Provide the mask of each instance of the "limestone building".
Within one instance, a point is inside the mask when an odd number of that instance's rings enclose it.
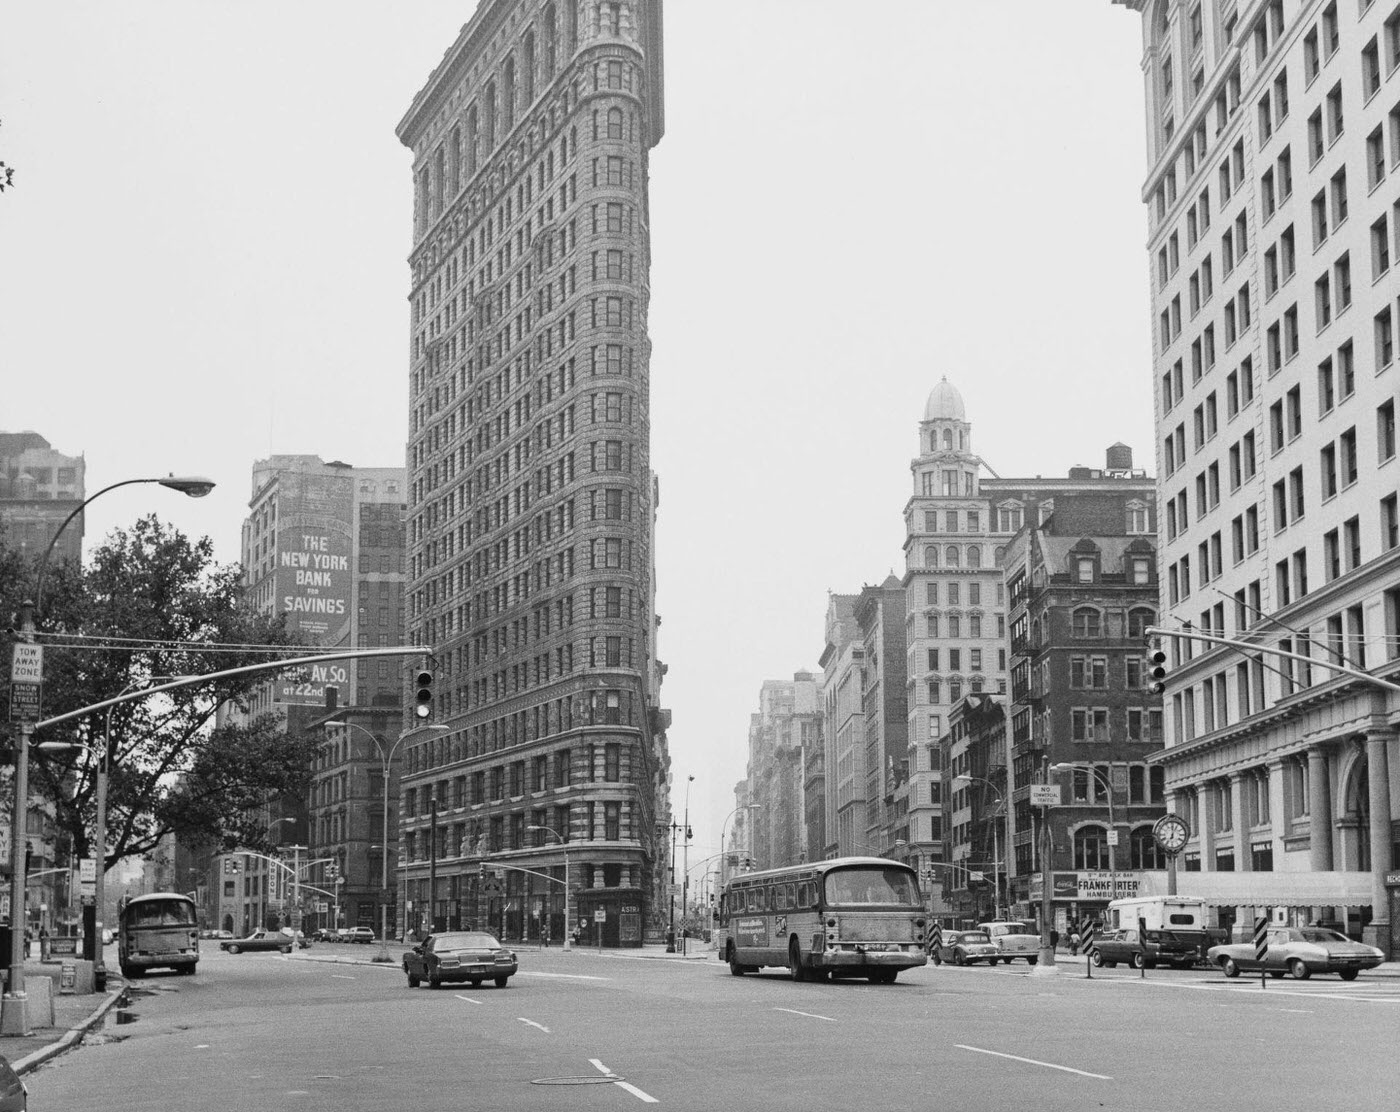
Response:
[[[1183,857],[1197,887],[1237,915],[1263,908],[1288,922],[1327,918],[1395,953],[1400,912],[1392,868],[1400,838],[1400,522],[1394,410],[1400,397],[1395,341],[1400,312],[1394,261],[1400,251],[1400,16],[1394,3],[1355,0],[1117,0],[1142,17],[1148,165],[1142,191],[1147,207],[1155,411],[1162,515],[1163,607],[1167,626],[1247,642],[1256,652],[1172,636],[1164,763],[1169,804],[1193,829]]]
[[[653,542],[658,493],[649,453],[649,153],[663,132],[660,0],[483,0],[402,118],[397,135],[413,153],[414,196],[409,377],[409,639],[431,648],[436,660],[436,723],[448,732],[406,742],[401,826],[407,900],[432,923],[486,922],[514,937],[563,932],[565,853],[569,852],[572,922],[592,923],[601,910],[605,945],[635,945],[654,926],[666,861],[666,715],[659,705]]]

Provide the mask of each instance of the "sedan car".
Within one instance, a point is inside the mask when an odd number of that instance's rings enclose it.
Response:
[[[1385,959],[1382,951],[1375,947],[1352,941],[1337,931],[1319,927],[1290,928],[1278,927],[1267,930],[1267,949],[1262,966],[1272,977],[1282,977],[1285,972],[1302,981],[1315,973],[1336,973],[1345,981],[1355,980],[1361,970],[1375,968]],[[1236,977],[1243,971],[1260,969],[1254,943],[1249,941],[1211,947],[1207,953],[1208,961],[1222,970],[1227,977]]]
[[[1089,959],[1095,967],[1115,967],[1121,960],[1135,969],[1151,969],[1160,964],[1168,964],[1181,969],[1190,969],[1197,960],[1198,950],[1190,941],[1178,938],[1169,931],[1148,931],[1145,943],[1140,937],[1139,928],[1128,928],[1123,930],[1108,932],[1098,938],[1089,951]]]
[[[477,931],[451,931],[432,934],[404,955],[403,966],[409,987],[417,987],[424,979],[432,989],[446,981],[467,982],[476,987],[489,978],[500,988],[507,987],[509,978],[518,971],[517,956],[488,933]]]
[[[949,960],[956,965],[976,964],[982,961],[994,966],[1001,958],[1001,951],[983,930],[949,931],[943,934],[941,945],[930,948],[930,957],[935,966]]]
[[[376,942],[376,935],[372,928],[365,926],[357,926],[341,932],[340,941],[368,944]]]
[[[292,950],[294,941],[291,936],[274,931],[258,930],[246,938],[221,940],[218,948],[232,954],[238,954],[242,952],[271,951],[275,950],[288,955]]]

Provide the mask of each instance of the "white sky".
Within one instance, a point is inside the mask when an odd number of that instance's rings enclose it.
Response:
[[[1103,0],[665,0],[665,133],[652,162],[652,456],[661,484],[657,571],[677,813],[691,773],[692,865],[713,851],[746,765],[748,724],[762,681],[817,667],[828,591],[851,592],[903,569],[902,516],[925,398],[943,374],[964,394],[979,453],[1000,475],[1064,474],[1071,465],[1102,466],[1105,446],[1122,439],[1153,469],[1151,398],[1139,16]],[[210,475],[220,487],[202,502],[146,485],[112,492],[88,510],[88,547],[147,511],[214,542],[221,561],[235,562],[255,458],[306,452],[363,466],[403,466],[407,413],[410,156],[393,129],[476,5],[472,2],[11,0],[0,13],[0,159],[16,168],[15,188],[0,196],[0,431],[37,430],[62,452],[86,454],[88,492],[120,479],[173,472]]]

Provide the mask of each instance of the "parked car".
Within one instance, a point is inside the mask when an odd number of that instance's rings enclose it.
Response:
[[[1192,968],[1199,956],[1199,949],[1194,939],[1177,938],[1171,931],[1147,930],[1145,940],[1137,927],[1107,932],[1096,940],[1089,953],[1089,960],[1097,967],[1114,967],[1120,962],[1127,962],[1133,969],[1152,968],[1159,964],[1169,964],[1182,969]]]
[[[338,928],[330,927],[320,927],[314,931],[312,937],[313,941],[334,942],[340,940],[340,932]]]
[[[1345,981],[1355,980],[1360,971],[1378,966],[1385,958],[1380,949],[1350,940],[1335,930],[1319,927],[1274,927],[1267,930],[1267,947],[1263,967],[1272,977],[1282,977],[1286,972],[1301,981],[1316,973],[1336,973]],[[1253,941],[1213,946],[1206,952],[1209,963],[1219,966],[1227,977],[1236,977],[1243,971],[1258,970],[1260,966]]]
[[[246,938],[221,940],[219,944],[220,949],[231,954],[238,954],[242,952],[269,951],[276,950],[286,954],[291,952],[293,945],[292,937],[277,931],[257,930]]]
[[[940,946],[930,948],[930,958],[936,966],[948,960],[956,965],[976,964],[982,961],[994,966],[1001,957],[1001,951],[984,931],[978,930],[944,932]]]
[[[357,926],[341,932],[341,941],[368,944],[377,941],[375,933],[371,928],[364,926]]]
[[[500,988],[507,987],[509,978],[518,971],[517,956],[488,933],[477,931],[453,931],[433,934],[404,954],[403,967],[409,987],[416,987],[425,979],[433,989],[445,981],[466,982],[477,986],[489,978]]]
[[[1037,964],[1040,946],[1040,937],[1028,922],[1010,920],[979,923],[978,928],[986,933],[998,948],[1001,956],[1009,965],[1014,958],[1023,958],[1030,965]]]

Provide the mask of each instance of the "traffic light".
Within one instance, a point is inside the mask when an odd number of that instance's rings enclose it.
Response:
[[[419,720],[426,720],[432,716],[432,686],[434,678],[433,673],[426,669],[416,672],[415,679],[414,714]]]
[[[1153,641],[1148,643],[1150,651],[1148,655],[1149,669],[1149,691],[1154,694],[1160,694],[1164,692],[1167,675],[1167,655],[1160,641]]]

